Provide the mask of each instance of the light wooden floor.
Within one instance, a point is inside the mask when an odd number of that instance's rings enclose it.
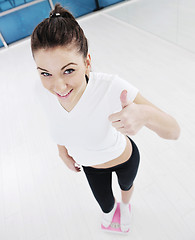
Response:
[[[110,16],[105,12],[81,18],[79,22],[88,36],[93,65],[93,71],[99,71],[118,74],[139,88],[141,93],[150,101],[177,119],[182,129],[180,139],[176,141],[162,139],[145,127],[137,135],[132,137],[140,149],[141,157],[141,165],[135,183],[135,190],[132,200],[133,213],[131,231],[126,239],[139,240],[195,240],[195,175],[195,149],[194,145],[195,133],[195,80],[195,55],[155,36]],[[35,101],[32,91],[35,81],[40,81],[31,56],[29,39],[8,49],[0,52],[0,64],[1,68],[0,79],[0,208],[0,240],[74,240],[81,239],[100,240],[117,240],[124,237],[100,232],[101,211],[93,196],[83,173],[75,173],[68,170],[58,155],[57,147],[50,137],[48,131],[47,120],[40,107]],[[120,192],[115,174],[113,176],[113,186],[116,197],[120,202]]]

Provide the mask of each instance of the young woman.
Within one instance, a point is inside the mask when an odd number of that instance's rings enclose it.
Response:
[[[139,92],[137,88],[126,81],[115,75],[90,72],[91,66],[91,58],[88,52],[88,43],[83,31],[71,13],[64,9],[60,4],[56,4],[55,9],[51,11],[50,16],[37,25],[32,34],[31,39],[31,47],[33,56],[45,91],[41,98],[49,119],[51,134],[58,147],[60,156],[68,168],[76,172],[80,172],[82,167],[86,176],[94,196],[102,210],[102,224],[106,227],[110,226],[117,204],[112,189],[112,172],[116,172],[122,196],[122,200],[120,204],[121,212],[121,230],[125,232],[129,230],[130,219],[129,204],[133,189],[133,183],[137,173],[140,159],[139,151],[136,145],[128,135],[134,135],[144,126],[157,133],[160,137],[168,139],[177,139],[180,133],[180,129],[178,124],[174,118],[162,111],[143,97]]]

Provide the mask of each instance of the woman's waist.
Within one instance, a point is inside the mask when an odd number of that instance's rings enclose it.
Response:
[[[114,159],[109,161],[102,164],[94,165],[90,167],[99,168],[109,168],[117,165],[123,163],[129,159],[132,153],[132,145],[128,137],[126,135],[125,137],[126,141],[126,145],[125,149],[122,154],[118,157]]]
[[[89,143],[90,144],[83,144],[83,142],[79,142],[79,144],[67,144],[67,147],[69,155],[72,156],[77,163],[84,166],[95,166],[100,167],[104,164],[110,166],[109,162],[113,161],[115,159],[116,163],[121,162],[121,158],[125,160],[130,155],[130,153],[131,147],[128,152],[127,144],[127,140],[130,142],[127,138],[127,137],[122,134],[117,134],[116,139],[113,143],[109,143],[112,141],[103,141],[104,144],[99,145],[95,147]],[[65,145],[63,144],[58,144],[61,145]],[[129,151],[129,155],[128,154]]]

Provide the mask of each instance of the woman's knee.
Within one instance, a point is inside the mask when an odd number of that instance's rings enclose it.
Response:
[[[116,170],[116,173],[118,178],[118,182],[121,189],[121,190],[126,191],[128,191],[132,186],[137,174],[139,166],[140,160],[140,156],[139,151],[135,143],[130,139],[132,142],[133,149],[132,154],[128,161],[121,165],[119,169]]]
[[[112,199],[106,199],[100,202],[98,202],[101,208],[104,213],[109,213],[113,208],[115,203],[115,199],[113,196]]]

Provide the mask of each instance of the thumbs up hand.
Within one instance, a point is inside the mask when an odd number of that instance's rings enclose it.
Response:
[[[143,105],[139,104],[136,104],[130,101],[128,101],[127,96],[127,91],[125,90],[124,89],[121,93],[120,98],[122,109],[121,111],[110,115],[108,118],[108,120],[112,122],[112,126],[116,128],[116,130],[120,132],[125,135],[135,135],[145,124],[145,117],[142,110],[143,110]]]
[[[128,103],[127,96],[127,91],[125,90],[123,90],[120,96],[120,97],[122,108],[123,109],[127,106],[131,104],[130,100]]]

